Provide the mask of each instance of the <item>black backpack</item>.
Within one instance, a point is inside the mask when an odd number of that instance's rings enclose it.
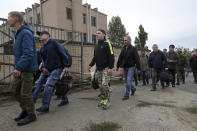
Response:
[[[68,53],[67,49],[64,48],[64,50],[65,52],[68,57],[68,62],[70,68],[72,64],[72,58],[70,54]],[[52,44],[57,53],[59,54],[59,51],[56,45],[54,40],[53,39]]]

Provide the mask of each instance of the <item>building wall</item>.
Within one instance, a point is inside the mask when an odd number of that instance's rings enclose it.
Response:
[[[33,3],[32,8],[27,8],[25,11],[25,20],[29,23],[41,24],[38,21],[38,16],[36,15],[40,14],[40,17],[44,17],[41,20],[43,25],[48,26],[65,29],[68,30],[73,31],[86,33],[88,42],[92,43],[92,37],[93,33],[95,36],[97,28],[103,28],[101,29],[107,30],[107,15],[106,15],[102,13],[98,12],[98,9],[91,9],[91,5],[88,4],[82,5],[82,0],[42,0],[42,12],[40,4],[34,4]],[[67,13],[66,8],[71,8],[72,10],[72,19],[67,19]],[[92,26],[91,23],[91,16],[97,17],[96,18],[96,22],[97,20],[96,26]],[[83,23],[83,13],[87,14],[86,15],[86,24]]]

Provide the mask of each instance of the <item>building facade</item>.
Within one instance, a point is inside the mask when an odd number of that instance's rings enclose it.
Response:
[[[40,0],[40,4],[36,3],[32,5],[32,8],[29,8],[25,9],[24,16],[25,16],[25,20],[27,23],[38,24],[53,27],[59,28],[63,29],[68,30],[67,35],[67,39],[71,39],[73,36],[72,31],[73,32],[82,32],[83,34],[83,41],[89,43],[95,43],[96,41],[96,30],[99,28],[103,28],[101,29],[107,30],[107,15],[100,12],[99,12],[97,8],[91,9],[91,5],[87,4],[82,4],[82,0]]]

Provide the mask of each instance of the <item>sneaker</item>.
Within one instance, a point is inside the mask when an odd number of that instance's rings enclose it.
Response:
[[[129,96],[125,96],[121,99],[124,100],[128,100],[129,98]]]
[[[49,108],[45,108],[41,107],[35,110],[38,112],[43,113],[48,113],[49,112]]]
[[[27,112],[26,111],[22,111],[16,118],[13,119],[16,121],[18,121],[25,118],[27,116]]]
[[[172,85],[172,87],[175,87],[175,85]]]
[[[23,119],[18,122],[17,124],[18,126],[22,126],[30,123],[36,120],[36,118],[37,120],[36,115],[31,115],[33,116],[27,116]]]
[[[104,99],[103,101],[102,108],[106,110],[107,109],[109,108],[110,104],[110,103],[109,99]]]
[[[58,104],[59,107],[69,104],[69,101],[61,101],[60,104]]]
[[[98,104],[98,107],[100,107],[104,104],[104,100],[102,98]]]

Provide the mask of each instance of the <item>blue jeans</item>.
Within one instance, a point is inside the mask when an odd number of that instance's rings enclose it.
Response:
[[[41,73],[40,77],[39,78],[38,82],[35,89],[33,93],[33,100],[36,102],[37,99],[41,89],[43,86],[43,84],[45,84],[47,80],[48,76],[48,75]]]
[[[136,89],[133,85],[133,83],[132,85],[135,70],[135,67],[131,67],[127,68],[124,68],[124,72],[126,81],[126,91],[124,96],[129,96],[130,95],[130,91],[135,91]]]
[[[56,83],[59,79],[60,76],[62,72],[62,69],[56,69],[54,70],[48,74],[48,78],[46,82],[45,89],[44,87],[44,92],[42,100],[42,106],[40,107],[45,108],[49,108],[52,94],[53,94],[54,87]],[[68,101],[68,100],[67,96],[62,96],[62,101]]]

